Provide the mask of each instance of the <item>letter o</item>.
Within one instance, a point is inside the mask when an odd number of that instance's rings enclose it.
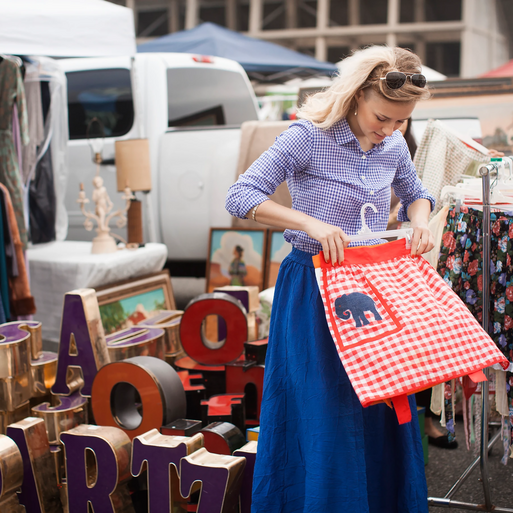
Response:
[[[248,334],[246,310],[240,301],[225,293],[210,293],[201,295],[189,302],[183,314],[180,326],[180,337],[183,349],[189,357],[199,363],[206,365],[223,365],[239,358],[243,351]],[[217,315],[223,318],[226,324],[226,338],[223,343],[216,344],[217,347],[212,347],[203,334],[202,325],[205,318],[210,315]]]
[[[142,356],[130,358],[119,362],[112,362],[102,367],[98,372],[93,383],[92,390],[91,404],[95,421],[100,426],[112,426],[122,429],[132,439],[154,428],[159,429],[163,426],[179,418],[184,418],[186,413],[186,398],[182,383],[175,370],[164,361],[153,357]],[[136,391],[139,395],[142,406],[142,415],[138,410],[136,398]]]

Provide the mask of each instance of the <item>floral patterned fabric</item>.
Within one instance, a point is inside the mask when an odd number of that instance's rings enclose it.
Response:
[[[438,272],[446,282],[465,303],[474,316],[481,322],[483,306],[482,297],[482,261],[483,241],[482,234],[483,212],[463,206],[458,210],[452,207],[447,217],[443,235],[438,264]],[[510,255],[513,253],[513,212],[491,212],[490,298],[489,302],[490,320],[490,335],[507,359],[513,363],[513,267]],[[506,372],[506,388],[509,407],[513,410],[513,373]]]

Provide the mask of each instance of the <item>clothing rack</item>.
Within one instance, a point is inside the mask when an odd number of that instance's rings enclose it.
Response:
[[[498,513],[513,513],[513,509],[494,506],[492,503],[488,465],[488,452],[501,435],[501,430],[488,442],[489,426],[489,369],[483,369],[487,381],[482,382],[482,406],[480,454],[469,466],[457,480],[446,495],[442,498],[428,497],[428,505],[432,506]],[[490,227],[491,217],[490,192],[490,177],[491,173],[498,175],[499,171],[495,162],[480,166],[479,173],[482,178],[483,236],[483,268],[482,272],[483,280],[482,290],[483,312],[482,327],[488,333],[489,327],[489,303],[491,238]],[[468,503],[452,500],[453,496],[476,467],[479,462],[485,503],[481,504]]]

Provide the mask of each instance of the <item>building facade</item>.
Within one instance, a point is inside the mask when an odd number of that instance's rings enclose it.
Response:
[[[397,45],[410,48],[420,56],[425,64],[449,76],[475,77],[508,61],[511,55],[513,18],[513,2],[509,0],[112,0],[134,10],[137,35],[140,41],[185,29],[190,29],[203,22],[210,21],[253,37],[270,41],[312,55],[321,60],[337,62],[352,50],[371,44]]]

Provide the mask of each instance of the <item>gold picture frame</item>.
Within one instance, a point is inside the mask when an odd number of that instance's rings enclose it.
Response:
[[[158,310],[176,310],[176,305],[171,283],[170,275],[168,269],[158,272],[96,288],[96,293],[103,325],[107,335],[141,322]]]

